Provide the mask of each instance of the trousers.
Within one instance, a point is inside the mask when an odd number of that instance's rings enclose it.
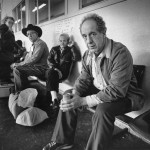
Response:
[[[131,101],[128,99],[124,99],[119,101],[108,103],[101,103],[97,105],[96,110],[93,116],[92,117],[92,128],[91,133],[86,146],[86,150],[107,150],[109,143],[111,140],[114,128],[115,115],[116,116],[121,115],[123,114],[131,111]],[[78,113],[78,109],[74,109],[66,112],[62,112],[60,109],[59,112],[54,130],[53,135],[51,140],[56,142],[57,143],[62,143],[73,144],[74,142],[75,134],[77,123]]]
[[[15,86],[15,90],[18,91],[24,90],[24,89],[28,87],[28,77],[31,76],[35,76],[39,78],[41,78],[45,76],[45,72],[46,68],[39,65],[24,65],[20,66],[17,66],[17,67],[13,69],[14,80]]]
[[[48,69],[45,74],[46,80],[46,87],[47,91],[54,91],[58,92],[59,84],[59,75],[57,71],[53,69]]]

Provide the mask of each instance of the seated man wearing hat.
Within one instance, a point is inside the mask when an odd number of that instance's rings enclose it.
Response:
[[[46,43],[40,39],[40,38],[42,34],[42,30],[40,27],[29,24],[27,27],[22,29],[22,33],[29,38],[29,39],[32,43],[32,45],[29,52],[26,56],[23,62],[17,63],[12,64],[11,66],[13,69],[14,79],[16,92],[24,89],[27,88],[28,84],[28,76],[35,76],[39,78],[43,78],[41,77],[45,76],[45,71],[47,68],[47,58],[49,54],[49,51]]]

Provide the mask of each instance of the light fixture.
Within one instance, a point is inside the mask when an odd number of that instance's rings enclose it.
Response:
[[[44,3],[40,5],[39,8],[40,9],[44,7],[45,6],[47,5]]]
[[[18,21],[18,23],[22,20],[20,19],[19,19],[15,21],[15,25]]]
[[[25,6],[24,6],[20,9],[23,11],[25,11]]]
[[[43,7],[47,5],[44,3],[42,4],[38,7],[38,9],[44,8]],[[36,6],[32,11],[33,12],[37,11],[37,8]]]

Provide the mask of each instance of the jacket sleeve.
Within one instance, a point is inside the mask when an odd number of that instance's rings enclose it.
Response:
[[[85,57],[86,53],[85,53],[82,60],[82,68],[80,76],[78,78],[75,83],[74,88],[74,89],[79,96],[85,96],[88,92],[89,91],[93,81],[93,78],[90,74],[89,68],[87,66],[85,62],[86,56]]]
[[[75,62],[79,60],[78,56],[76,51],[77,51],[75,46],[74,45],[71,47],[72,57],[72,61]]]
[[[116,100],[125,98],[128,90],[128,88],[130,84],[131,79],[133,70],[133,62],[132,57],[130,53],[125,46],[124,46],[117,50],[113,57],[111,61],[112,61],[111,69],[110,74],[110,79],[108,85],[104,89],[97,93],[97,95],[96,95],[101,101],[106,102],[116,101]]]
[[[41,43],[38,45],[37,46],[33,55],[32,56],[27,58],[28,59],[25,59],[24,63],[27,64],[34,64],[40,60],[44,52],[45,47],[44,44],[45,43]]]
[[[56,56],[54,49],[55,48],[52,48],[47,59],[47,63],[50,69],[51,67],[55,68],[58,68],[58,66],[55,61],[55,54]]]

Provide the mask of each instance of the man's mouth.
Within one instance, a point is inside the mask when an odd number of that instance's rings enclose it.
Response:
[[[97,47],[93,46],[89,46],[90,49],[95,49]]]

